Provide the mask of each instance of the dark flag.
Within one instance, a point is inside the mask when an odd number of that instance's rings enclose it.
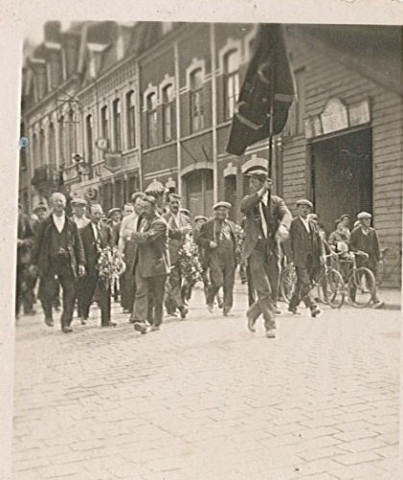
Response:
[[[247,147],[272,135],[279,134],[283,129],[287,120],[288,110],[295,95],[293,79],[284,42],[282,27],[277,24],[262,24],[259,28],[256,39],[256,48],[247,70],[244,82],[242,86],[233,121],[227,148],[227,152],[238,156],[243,154]],[[273,111],[272,126],[270,122],[270,115]]]

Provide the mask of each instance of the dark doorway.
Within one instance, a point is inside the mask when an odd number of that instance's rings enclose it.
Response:
[[[372,135],[371,128],[334,137],[329,139],[312,142],[312,187],[315,210],[319,217],[320,222],[328,233],[334,230],[334,222],[343,213],[349,214],[353,224],[358,212],[365,210],[372,214]]]

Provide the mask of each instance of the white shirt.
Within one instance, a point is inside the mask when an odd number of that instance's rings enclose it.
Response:
[[[269,199],[269,193],[268,191],[263,194],[259,203],[259,212],[260,210],[262,228],[265,238],[269,237],[268,236],[268,226],[266,220],[266,218],[263,211],[263,206],[264,204],[266,208],[267,207]]]
[[[64,227],[65,223],[65,213],[63,213],[62,216],[57,216],[54,214],[52,214],[53,221],[59,233],[61,233]]]
[[[73,215],[72,218],[73,222],[76,224],[79,229],[84,227],[91,221],[86,217],[85,216],[79,217]]]
[[[305,219],[301,217],[300,218],[306,229],[309,234],[310,232],[309,220],[307,218]]]
[[[99,232],[99,225],[97,226],[96,224],[92,223],[92,227],[95,239],[96,240],[98,240]]]

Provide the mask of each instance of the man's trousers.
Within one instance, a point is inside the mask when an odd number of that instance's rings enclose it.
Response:
[[[295,267],[296,275],[297,280],[295,286],[290,303],[290,309],[296,309],[302,300],[305,304],[307,308],[314,308],[316,305],[311,292],[312,284],[313,272],[307,268],[299,267]]]
[[[54,303],[55,296],[60,284],[63,294],[63,311],[61,317],[61,327],[70,326],[73,316],[75,296],[75,279],[71,267],[67,265],[58,266],[56,261],[54,265],[45,276],[41,277],[39,287],[40,295],[39,295],[45,315],[48,319],[52,318],[52,307]]]
[[[177,308],[181,309],[184,305],[182,295],[182,276],[179,259],[173,266],[169,275],[168,280],[167,290],[166,297],[166,307],[168,312],[173,313]]]
[[[247,315],[255,321],[262,314],[264,319],[266,328],[270,328],[273,324],[274,320],[274,316],[272,304],[272,290],[270,282],[269,261],[269,253],[267,249],[267,244],[265,240],[259,240],[248,259],[248,264],[253,287],[257,295],[257,299],[250,307]]]
[[[151,277],[142,277],[138,269],[136,269],[135,276],[136,289],[135,296],[133,316],[134,321],[143,323],[147,320],[155,326],[159,326],[162,322],[163,316],[163,305],[167,275],[162,275]],[[153,299],[151,307],[149,297]]]
[[[233,307],[233,294],[235,275],[235,261],[222,262],[212,261],[209,268],[210,278],[210,283],[207,288],[206,303],[212,305],[217,294],[220,288],[223,287],[223,305],[224,309],[229,310]]]
[[[101,325],[108,325],[111,320],[111,290],[110,286],[106,284],[104,280],[100,279],[98,275],[84,276],[82,283],[83,287],[80,294],[80,310],[84,319],[88,319],[90,308],[95,291],[98,287],[97,294],[98,292],[97,299],[101,312]]]

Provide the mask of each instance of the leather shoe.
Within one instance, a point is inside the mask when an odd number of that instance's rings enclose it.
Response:
[[[152,325],[150,329],[152,331],[158,331],[160,330],[160,326],[154,325]]]
[[[247,325],[249,330],[253,333],[256,331],[255,328],[255,319],[254,319],[247,313],[248,324]]]
[[[275,330],[274,328],[269,328],[271,329],[266,329],[266,337],[269,338],[274,338],[276,337]]]
[[[68,326],[66,326],[62,327],[63,334],[64,333],[69,333],[73,332],[73,331],[72,327]]]
[[[188,315],[188,310],[187,308],[182,306],[183,307],[179,307],[180,312],[180,316],[182,319],[186,319],[187,313]]]
[[[311,317],[315,318],[316,317],[321,314],[321,310],[316,306],[315,306],[311,308]]]
[[[81,320],[81,325],[86,325],[88,320],[89,319],[81,317],[80,322]]]
[[[52,318],[49,317],[45,317],[45,321],[46,325],[50,327],[54,326],[54,322]]]
[[[278,308],[277,304],[273,304],[272,307],[273,312],[277,315],[281,314],[281,310]]]
[[[117,324],[113,322],[109,322],[105,324],[100,325],[102,326],[100,327],[115,327]]]
[[[210,313],[213,313],[214,306],[212,305],[214,304],[207,304],[207,308]]]
[[[378,301],[373,304],[373,308],[375,309],[379,309],[383,307],[384,307],[385,303],[384,301],[379,301],[381,300]]]
[[[134,325],[134,330],[138,331],[139,332],[144,335],[145,334],[147,333],[147,327],[145,323],[137,322],[135,322]]]

